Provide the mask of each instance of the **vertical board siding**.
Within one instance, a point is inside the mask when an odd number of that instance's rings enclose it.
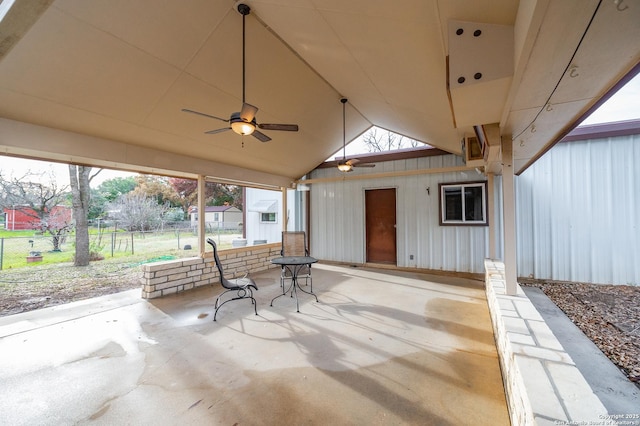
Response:
[[[484,269],[484,260],[488,252],[488,227],[478,226],[439,226],[439,202],[438,183],[478,181],[486,178],[470,168],[467,172],[428,174],[364,180],[346,180],[313,184],[311,190],[311,251],[315,257],[326,260],[361,264],[365,262],[364,191],[370,189],[396,188],[397,234],[397,266],[463,272],[482,273]],[[453,155],[443,155],[376,163],[376,168],[357,168],[347,176],[397,171],[440,168],[464,165],[460,157]],[[340,172],[331,168],[315,170],[311,175],[312,179],[341,176]]]
[[[640,219],[640,135],[633,135],[558,144],[516,179],[518,258],[518,275],[542,279],[615,284],[640,284],[640,229],[637,224]]]
[[[635,135],[558,144],[516,179],[516,212],[518,276],[567,281],[621,284],[640,284],[640,192],[640,135]],[[347,180],[313,184],[311,192],[311,218],[312,252],[320,259],[360,264],[365,262],[364,193],[365,189],[397,188],[397,220],[398,266],[475,273],[483,273],[483,260],[488,254],[488,227],[452,226],[439,226],[438,183],[483,180],[483,176],[471,170],[465,172],[432,174],[352,181]],[[451,155],[377,163],[375,168],[356,169],[353,174],[368,174],[381,172],[439,168],[464,165],[459,157]],[[497,237],[496,257],[503,258],[502,199],[502,177],[495,176],[493,206],[498,212],[494,229]],[[341,176],[335,169],[318,169],[313,172],[312,178]]]

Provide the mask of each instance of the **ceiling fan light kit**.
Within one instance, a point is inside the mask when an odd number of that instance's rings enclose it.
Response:
[[[230,121],[231,125],[231,129],[236,133],[243,136],[250,135],[255,131],[256,125],[255,118],[250,122],[245,121],[240,117],[240,113],[232,113]]]
[[[215,134],[230,130],[242,136],[246,136],[251,135],[262,142],[267,142],[271,140],[270,137],[255,129],[298,132],[298,125],[294,124],[271,124],[264,123],[258,124],[255,117],[259,108],[245,102],[245,62],[245,17],[249,14],[251,10],[249,6],[240,2],[237,6],[238,11],[242,16],[242,108],[240,112],[233,112],[229,119],[225,119],[204,113],[189,109],[183,108],[182,111],[206,117],[215,119],[229,123],[229,127],[206,131],[205,134]]]
[[[243,136],[250,135],[254,132],[255,128],[255,127],[252,123],[248,123],[241,121],[237,121],[239,122],[232,122],[231,125],[232,130],[236,133]]]
[[[345,162],[339,162],[337,168],[338,166],[338,170],[342,172],[349,172],[352,170],[352,166],[349,164]]]

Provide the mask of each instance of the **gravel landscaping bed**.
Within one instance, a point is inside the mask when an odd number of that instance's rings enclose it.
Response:
[[[579,327],[582,331],[630,380],[640,387],[640,287],[625,285],[611,285],[557,282],[545,282],[533,280],[519,283],[526,285],[538,287],[564,312],[571,321]]]

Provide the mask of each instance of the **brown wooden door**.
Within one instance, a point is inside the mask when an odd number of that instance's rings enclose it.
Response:
[[[387,189],[365,190],[366,236],[366,262],[376,263],[396,264],[396,191],[393,187],[392,189]]]

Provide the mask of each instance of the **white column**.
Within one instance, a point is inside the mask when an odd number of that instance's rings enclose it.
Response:
[[[494,173],[490,171],[487,175],[488,181],[487,183],[488,187],[487,201],[488,205],[489,235],[489,259],[496,259],[496,229],[498,221],[498,217],[495,204],[494,181]]]
[[[206,251],[205,234],[206,207],[205,202],[205,189],[206,183],[204,175],[198,175],[198,185],[197,189],[198,193],[198,200],[197,204],[198,212],[198,242],[200,254],[200,257],[204,258],[205,252]]]
[[[511,135],[502,136],[501,145],[503,166],[502,171],[503,206],[504,240],[504,257],[506,288],[507,295],[515,295],[517,292],[517,267],[516,244],[515,194],[514,185],[513,157]]]
[[[287,188],[285,187],[281,187],[282,195],[282,206],[283,210],[282,215],[282,231],[287,231],[288,229],[288,215],[287,194]]]

